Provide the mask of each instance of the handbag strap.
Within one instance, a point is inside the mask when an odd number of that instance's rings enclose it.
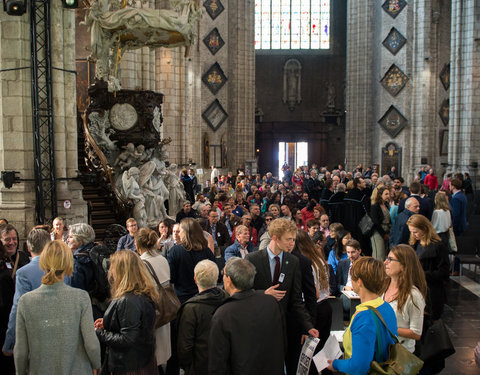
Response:
[[[12,277],[13,280],[15,277],[16,272],[18,268],[19,259],[20,255],[17,249],[16,255],[16,259],[14,265],[14,266],[11,277]]]
[[[147,268],[154,279],[156,283],[158,288],[163,288],[163,287],[160,282],[151,264],[147,260],[143,259],[143,261],[147,267]]]
[[[389,333],[395,343],[397,343],[399,342],[397,336],[393,334],[386,324],[382,316],[378,311],[377,309],[371,306],[367,306],[368,309],[373,312],[382,323]]]
[[[375,353],[375,359],[378,363],[382,362],[384,357],[383,354],[383,342],[380,331],[380,327],[378,321],[379,320],[375,318],[376,316],[373,311],[369,310],[369,311],[372,316],[376,326],[376,338],[377,336],[376,343],[376,348],[377,346]]]

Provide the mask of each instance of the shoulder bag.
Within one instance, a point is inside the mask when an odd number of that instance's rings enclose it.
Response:
[[[365,207],[362,205],[363,208],[365,212],[365,214],[361,219],[358,225],[363,236],[370,236],[373,228],[374,224]]]
[[[372,362],[368,375],[417,375],[423,366],[423,361],[407,350],[403,345],[399,343],[398,338],[390,331],[378,310],[370,306],[367,306],[374,319],[377,330],[375,360]],[[387,360],[383,362],[379,362],[384,359],[382,338],[378,321],[380,320],[391,336],[395,344],[389,345],[389,356]]]
[[[448,240],[451,253],[452,252],[457,252],[458,250],[455,235],[452,227],[449,227],[448,234]]]
[[[147,260],[143,260],[146,266],[156,283],[157,287],[160,297],[159,305],[156,306],[156,315],[155,328],[158,328],[170,322],[176,318],[179,309],[181,304],[170,282],[165,288],[160,282],[151,264]]]

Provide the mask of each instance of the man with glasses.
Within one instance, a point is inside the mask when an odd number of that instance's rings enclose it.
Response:
[[[219,215],[215,209],[211,209],[208,213],[208,221],[206,227],[206,231],[211,234],[214,242],[215,252],[216,256],[223,256],[226,247],[230,245],[230,238],[228,230],[226,226],[219,221]]]
[[[128,249],[134,251],[136,251],[136,247],[134,237],[138,229],[137,223],[135,219],[133,218],[129,218],[126,222],[126,226],[128,233],[120,238],[117,244],[117,250]]]

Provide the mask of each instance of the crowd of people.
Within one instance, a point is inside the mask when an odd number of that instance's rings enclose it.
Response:
[[[210,186],[193,197],[193,172],[182,174],[188,199],[174,219],[166,218],[155,228],[139,228],[134,217],[125,221],[127,232],[111,252],[96,241],[94,229],[86,223],[71,224],[68,229],[61,218],[53,219],[53,228],[38,225],[29,232],[24,250],[20,249],[17,229],[5,219],[0,219],[0,272],[1,306],[0,339],[3,344],[0,367],[7,374],[61,374],[91,374],[101,370],[103,374],[179,374],[180,367],[189,374],[295,374],[303,342],[308,335],[320,338],[319,351],[330,336],[332,321],[331,297],[341,298],[345,331],[343,342],[344,359],[331,360],[329,369],[351,374],[366,374],[373,359],[378,357],[377,336],[381,336],[385,361],[391,339],[387,327],[412,354],[424,330],[424,320],[434,321],[442,316],[445,299],[445,286],[451,272],[456,272],[449,259],[451,236],[461,236],[466,229],[467,201],[473,189],[468,175],[447,176],[441,187],[431,168],[423,168],[407,188],[394,169],[384,176],[360,165],[350,172],[339,166],[331,171],[314,165],[295,169],[286,166],[281,180],[268,172],[264,177],[213,173]],[[177,319],[157,327],[161,291],[170,283],[181,304]],[[442,358],[425,362],[424,373],[436,373],[442,368]],[[361,302],[353,316],[346,290],[357,293]],[[98,260],[102,256],[108,259],[109,267],[102,276]],[[377,326],[371,308],[382,316],[386,326]],[[365,220],[371,223],[365,227],[359,224]]]

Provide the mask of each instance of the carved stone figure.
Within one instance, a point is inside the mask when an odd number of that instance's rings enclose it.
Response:
[[[110,136],[116,132],[111,128],[109,120],[108,111],[106,111],[102,117],[99,112],[92,112],[88,117],[90,121],[90,125],[89,128],[92,135],[95,139],[97,143],[100,147],[105,147],[105,149],[111,152],[116,149],[115,141],[110,140]]]
[[[128,143],[127,145],[122,147],[124,151],[120,153],[114,163],[114,165],[119,167],[122,171],[131,167],[135,161],[136,159],[135,151],[135,147],[133,143]]]
[[[135,218],[139,227],[144,227],[146,224],[147,216],[145,206],[145,199],[141,192],[140,187],[137,181],[139,177],[140,173],[139,169],[135,167],[131,167],[129,170],[124,172],[122,176],[122,187],[121,191],[125,198],[132,200],[134,204],[133,215]]]
[[[330,109],[335,109],[335,102],[336,96],[335,87],[333,83],[334,82],[328,82],[327,85],[327,108]]]
[[[134,8],[134,1],[112,0],[92,0],[91,4],[86,13],[84,24],[88,26],[91,33],[91,59],[96,61],[95,77],[108,82],[110,91],[116,91],[120,89],[119,80],[115,74],[124,51],[141,48],[147,46],[151,48],[162,47],[191,46],[194,42],[197,28],[196,23],[204,11],[203,7],[198,5],[198,0],[169,0],[174,10],[162,9]]]
[[[165,173],[165,163],[161,162],[156,159],[146,162],[140,169],[139,184],[142,193],[145,199],[145,208],[147,216],[147,225],[152,227],[157,225],[162,220],[166,218],[171,218],[167,214],[164,203],[165,200],[169,198],[169,192],[163,180],[163,176]]]
[[[185,191],[183,185],[178,176],[176,164],[171,164],[166,170],[165,181],[169,191],[169,214],[174,217],[179,212],[183,205],[186,199]]]
[[[296,104],[301,103],[301,71],[302,67],[299,61],[295,59],[290,59],[285,63],[284,68],[284,73],[283,102],[288,105],[288,107],[292,112],[295,108]]]

